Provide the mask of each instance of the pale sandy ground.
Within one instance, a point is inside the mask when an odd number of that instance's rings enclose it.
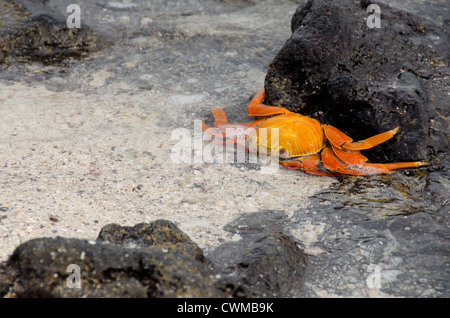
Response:
[[[244,213],[270,209],[293,211],[305,205],[307,197],[328,186],[333,182],[332,178],[311,176],[299,171],[292,171],[280,168],[275,174],[263,174],[258,171],[225,164],[200,164],[176,163],[171,159],[172,148],[180,141],[171,139],[172,127],[166,130],[157,124],[161,113],[142,110],[142,102],[165,106],[164,117],[182,111],[184,106],[195,102],[205,109],[215,106],[203,96],[188,99],[181,96],[166,96],[153,91],[139,94],[118,84],[109,88],[110,94],[87,94],[83,91],[53,92],[40,85],[31,87],[20,83],[9,86],[0,82],[0,204],[4,211],[0,212],[0,261],[5,260],[19,244],[33,238],[62,236],[95,239],[103,226],[109,223],[129,225],[161,219],[172,220],[203,249],[213,248],[225,240],[240,239],[221,229],[224,225]],[[99,87],[105,84],[105,78],[98,76],[90,79],[89,86]]]

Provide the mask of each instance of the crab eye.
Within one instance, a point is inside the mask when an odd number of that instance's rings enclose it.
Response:
[[[279,156],[281,157],[285,157],[287,154],[287,153],[286,149],[282,148],[281,148],[279,152]]]

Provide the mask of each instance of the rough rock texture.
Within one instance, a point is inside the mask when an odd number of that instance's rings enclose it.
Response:
[[[398,161],[429,160],[433,165],[427,169],[398,172],[390,176],[354,177],[340,177],[338,183],[311,198],[309,207],[295,212],[288,226],[303,248],[314,256],[309,257],[304,286],[298,295],[305,296],[337,296],[348,295],[430,297],[441,297],[448,294],[449,280],[445,276],[450,253],[445,243],[448,237],[449,197],[449,156],[449,107],[448,75],[449,71],[449,38],[448,31],[407,12],[391,8],[381,3],[381,29],[369,29],[366,24],[366,2],[313,0],[298,8],[292,19],[293,34],[270,64],[265,83],[267,93],[266,104],[279,105],[316,118],[322,122],[332,124],[358,140],[400,125],[403,131],[392,140],[365,153],[373,161]],[[369,277],[378,279],[378,286],[370,285]]]
[[[265,81],[267,96],[265,104],[278,105],[317,118],[322,122],[331,124],[345,132],[356,141],[399,126],[402,130],[391,140],[363,153],[373,162],[428,160],[433,165],[428,168],[394,176],[390,183],[386,181],[379,183],[378,178],[365,178],[373,181],[365,184],[364,193],[375,193],[362,203],[346,199],[337,205],[357,204],[362,208],[372,205],[370,209],[379,210],[380,203],[386,203],[389,207],[385,212],[391,209],[408,213],[425,209],[437,212],[443,219],[448,219],[449,195],[449,106],[449,65],[450,39],[448,30],[407,12],[376,2],[381,8],[381,28],[369,28],[366,22],[368,2],[315,0],[310,0],[303,6],[299,6],[291,21],[292,35],[271,63]],[[416,174],[416,178],[407,177],[408,173]],[[386,188],[379,188],[385,182]],[[343,194],[337,190],[336,196]],[[357,184],[349,188],[358,188]]]
[[[257,296],[270,297],[292,297],[302,285],[303,277],[307,261],[306,256],[303,251],[298,248],[294,240],[281,232],[272,232],[270,226],[263,230],[259,229],[266,224],[261,222],[262,219],[273,222],[283,215],[272,211],[254,213],[237,220],[227,227],[231,231],[235,224],[240,224],[238,232],[243,238],[236,242],[224,243],[208,255],[215,271],[228,276],[228,280],[231,285],[246,286]],[[252,226],[250,219],[257,220]]]
[[[158,220],[151,223],[141,223],[131,227],[123,227],[117,224],[110,224],[103,227],[98,236],[98,240],[112,243],[118,245],[128,246],[138,248],[146,248],[150,249],[155,246],[159,248],[165,248],[170,251],[176,251],[185,255],[190,256],[202,262],[206,261],[202,251],[193,241],[172,222],[164,220]]]
[[[448,246],[448,216],[432,212],[419,211],[403,215],[395,215],[395,211],[388,211],[394,204],[372,201],[363,188],[371,183],[367,182],[359,188],[360,193],[350,193],[337,186],[324,193],[314,196],[312,206],[293,217],[291,234],[298,233],[301,247],[314,252],[314,256],[309,257],[304,284],[299,296],[310,297],[334,297],[339,296],[376,297],[447,297],[449,289],[448,264],[450,253]],[[348,199],[342,200],[342,195]],[[304,235],[309,232],[314,235]]]
[[[142,223],[129,228],[113,224],[106,226],[101,230],[98,241],[67,238],[41,238],[30,240],[18,246],[7,262],[2,264],[0,270],[0,296],[15,297],[163,297],[259,297],[291,295],[292,289],[300,286],[305,264],[305,255],[287,235],[267,233],[238,243],[226,244],[210,255],[216,268],[211,268],[196,244],[170,221],[160,220],[148,224]],[[76,273],[71,265],[79,266],[80,288],[72,286],[76,281],[72,274]]]
[[[132,248],[109,244],[104,242],[65,238],[40,238],[31,240],[20,245],[10,257],[7,264],[8,290],[16,297],[145,297],[225,297],[226,295],[214,286],[213,274],[209,267],[191,256],[175,251],[171,251],[166,247],[169,242],[165,242],[162,246],[149,249]],[[70,264],[79,265],[81,288],[71,288],[67,283],[73,271],[67,269]],[[141,242],[146,239],[146,234],[136,240]],[[169,240],[176,240],[176,236]],[[157,225],[150,226],[156,229]],[[161,232],[165,229],[163,225]]]
[[[0,26],[0,63],[10,63],[12,59],[24,61],[40,61],[46,64],[50,64],[59,63],[68,58],[75,58],[85,56],[89,53],[97,51],[107,46],[109,41],[98,35],[84,24],[82,28],[68,28],[66,21],[67,17],[61,15],[52,11],[40,1],[26,0],[5,0],[0,3],[1,12],[0,15],[2,23]]]
[[[449,148],[448,129],[448,85],[449,63],[448,54],[450,50],[448,33],[439,27],[407,12],[395,9],[378,2],[381,9],[381,28],[369,28],[365,22],[368,16],[366,0],[359,5],[352,1],[311,0],[298,8],[291,21],[293,34],[271,63],[265,81],[267,95],[266,104],[285,106],[291,110],[315,117],[323,122],[332,124],[358,140],[401,125],[402,131],[393,141],[380,148],[372,157],[381,160],[401,161],[430,160],[438,164],[446,159]]]

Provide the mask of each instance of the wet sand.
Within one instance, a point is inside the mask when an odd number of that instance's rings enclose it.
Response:
[[[109,223],[129,225],[161,219],[172,220],[202,248],[207,250],[233,238],[231,233],[225,232],[222,227],[244,213],[270,209],[295,210],[305,205],[307,197],[329,186],[335,179],[311,176],[299,171],[291,171],[281,167],[272,175],[240,165],[196,163],[176,163],[171,158],[171,150],[180,141],[171,139],[172,127],[166,130],[157,124],[161,114],[142,110],[141,103],[151,103],[156,109],[165,107],[167,117],[180,110],[178,97],[131,91],[120,94],[121,86],[116,84],[108,95],[87,95],[82,91],[60,92],[49,91],[42,85],[30,86],[18,83],[11,86],[0,85],[1,108],[0,177],[2,181],[2,206],[0,229],[0,259],[5,260],[18,244],[33,238],[62,236],[95,239],[103,226]],[[105,81],[97,76],[88,83],[93,86],[102,85]],[[204,99],[199,103],[210,105],[210,101]],[[200,102],[193,100],[187,104]]]

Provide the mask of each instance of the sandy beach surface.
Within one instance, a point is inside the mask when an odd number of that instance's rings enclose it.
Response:
[[[56,92],[48,90],[42,85],[15,84],[11,85],[0,84],[0,115],[2,122],[0,129],[0,172],[1,186],[0,259],[5,260],[18,244],[33,238],[62,236],[95,239],[102,227],[109,223],[129,225],[161,219],[168,219],[174,222],[204,249],[212,248],[227,240],[238,239],[222,229],[224,225],[245,213],[268,209],[293,210],[303,206],[307,197],[330,185],[334,179],[310,176],[304,173],[281,168],[272,174],[224,163],[178,163],[171,159],[172,148],[180,141],[171,139],[174,126],[166,130],[157,124],[162,113],[143,109],[150,104],[156,109],[164,107],[166,116],[183,110],[180,94],[174,97],[149,93],[143,94],[135,90],[120,93],[126,84],[109,87],[110,94],[86,94],[82,91]],[[92,86],[103,85],[106,80],[96,73],[88,83]],[[203,108],[215,106],[206,98],[200,97]],[[198,103],[195,99],[184,98],[185,104]]]

